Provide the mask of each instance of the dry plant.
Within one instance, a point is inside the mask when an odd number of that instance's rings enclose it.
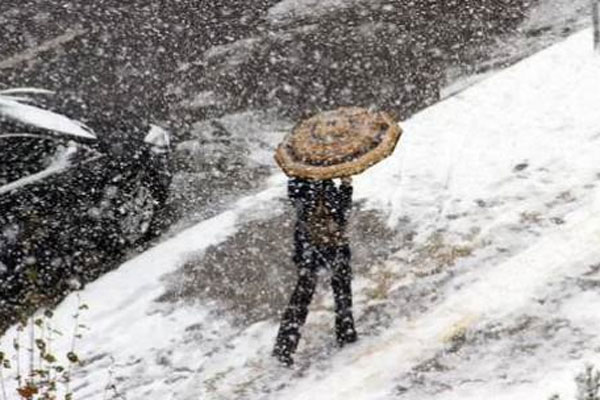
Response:
[[[52,321],[53,314],[51,310],[37,311],[27,318],[22,318],[17,327],[16,337],[13,341],[12,347],[14,354],[10,356],[0,351],[0,384],[3,400],[15,398],[7,392],[4,371],[15,368],[16,392],[20,400],[59,400],[59,392],[64,393],[61,398],[65,400],[74,400],[70,385],[73,368],[81,363],[76,352],[77,341],[82,337],[81,331],[86,328],[80,321],[80,315],[82,311],[88,309],[87,305],[81,303],[80,297],[78,296],[77,310],[73,317],[73,331],[69,349],[65,355],[66,365],[60,362],[54,347],[56,336],[63,336],[62,332],[54,327]],[[22,340],[27,341],[28,345],[24,350]],[[22,365],[24,359],[27,359],[26,365]]]
[[[528,212],[530,211],[525,211],[520,213],[520,223],[523,224],[540,224],[543,220],[542,214],[540,212],[534,211]]]
[[[587,364],[584,370],[575,377],[575,381],[577,389],[575,400],[600,400],[600,372],[593,365]],[[557,394],[553,394],[548,400],[562,400],[561,396]]]
[[[416,250],[416,257],[412,264],[419,265],[413,271],[416,276],[420,277],[432,275],[440,273],[444,268],[454,266],[458,259],[470,256],[473,252],[473,247],[470,246],[450,244],[445,241],[441,232],[436,232],[429,236],[424,245],[423,245]]]
[[[585,370],[578,375],[575,379],[577,387],[577,395],[576,400],[600,400],[600,372],[594,368],[595,367],[589,364],[585,366]]]
[[[368,299],[377,301],[378,300],[383,300],[387,299],[389,293],[392,287],[397,281],[399,278],[397,274],[390,270],[382,268],[378,268],[374,271],[368,274],[369,279],[375,284],[370,287],[365,289],[365,293]]]

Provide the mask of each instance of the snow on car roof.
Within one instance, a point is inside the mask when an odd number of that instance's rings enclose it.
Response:
[[[80,122],[69,118],[63,115],[26,103],[29,99],[20,95],[40,93],[52,93],[41,89],[26,88],[24,89],[11,89],[0,92],[0,113],[10,119],[35,127],[55,132],[91,139],[96,139],[96,135],[88,128]]]

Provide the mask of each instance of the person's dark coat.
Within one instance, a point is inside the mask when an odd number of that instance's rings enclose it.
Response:
[[[348,215],[351,207],[353,190],[352,185],[343,183],[337,188],[332,180],[318,181],[311,181],[294,178],[288,182],[288,196],[296,211],[296,224],[294,236],[295,249],[294,260],[298,263],[307,252],[318,250],[325,251],[333,247],[348,247],[348,240],[346,230]],[[316,241],[311,233],[311,216],[316,210],[320,202],[324,202],[329,211],[329,216],[339,228],[339,236],[332,238],[322,238]],[[323,225],[327,225],[329,221],[320,221]]]

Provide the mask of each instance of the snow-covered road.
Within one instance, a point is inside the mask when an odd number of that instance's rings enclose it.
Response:
[[[356,309],[360,342],[342,350],[335,349],[332,331],[332,302],[323,289],[313,305],[293,370],[281,367],[269,357],[277,322],[274,318],[248,324],[240,323],[216,301],[158,303],[167,286],[167,275],[225,242],[254,221],[267,221],[284,213],[285,178],[280,175],[272,176],[263,191],[239,200],[230,210],[203,222],[162,243],[88,286],[80,295],[90,309],[82,316],[90,329],[78,345],[83,358],[89,360],[74,376],[75,398],[103,399],[111,370],[111,381],[127,399],[418,399],[543,399],[558,391],[569,396],[575,367],[598,358],[599,341],[593,336],[600,323],[600,315],[591,311],[600,307],[600,296],[594,283],[600,261],[600,167],[597,162],[600,151],[600,58],[592,53],[592,34],[588,29],[403,122],[404,134],[397,154],[356,179],[357,200],[384,214],[391,229],[415,231],[411,240],[399,245],[388,259],[358,273],[355,281]],[[69,328],[78,299],[73,294],[58,307],[54,325]],[[8,350],[17,331],[10,330],[0,345]]]

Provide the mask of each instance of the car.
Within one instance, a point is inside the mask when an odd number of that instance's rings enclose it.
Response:
[[[43,90],[33,89],[0,90],[0,327],[15,318],[15,310],[23,309],[37,302],[58,299],[74,287],[90,281],[112,267],[128,251],[158,235],[164,227],[161,218],[167,199],[171,176],[169,170],[169,132],[159,126],[148,124],[134,114],[118,110],[92,110],[76,119],[69,112],[76,113],[90,108],[73,106],[67,101],[56,101],[56,95]]]

